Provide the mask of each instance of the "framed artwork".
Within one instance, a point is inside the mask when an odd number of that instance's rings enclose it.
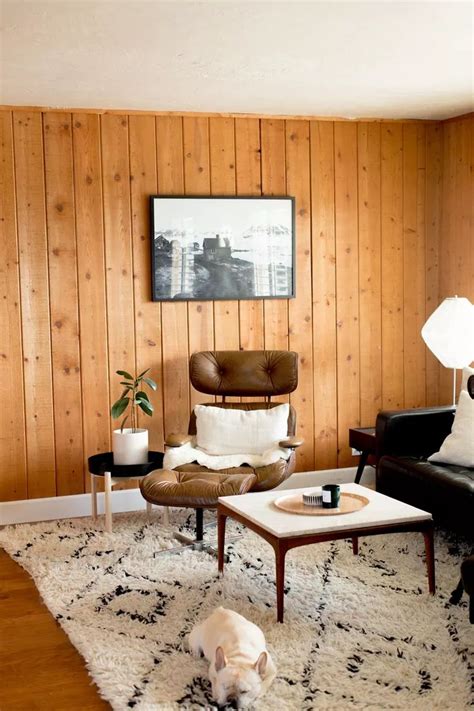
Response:
[[[292,298],[295,294],[295,236],[294,197],[215,197],[151,196],[152,301],[185,300],[230,300],[270,298]]]

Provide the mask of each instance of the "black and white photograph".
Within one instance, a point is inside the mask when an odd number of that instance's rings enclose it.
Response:
[[[294,199],[289,197],[211,197],[151,196],[152,260],[152,297],[154,301],[175,300],[200,300],[276,298],[290,298],[295,295],[294,276]]]

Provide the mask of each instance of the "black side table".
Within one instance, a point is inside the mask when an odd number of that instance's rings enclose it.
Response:
[[[354,483],[359,484],[365,467],[366,466],[370,455],[375,455],[376,451],[376,441],[375,430],[374,426],[369,428],[353,428],[349,429],[349,446],[361,452],[359,463]]]
[[[97,517],[97,478],[104,478],[105,508],[105,530],[110,533],[112,529],[111,493],[114,486],[121,481],[131,480],[135,480],[139,481],[153,470],[162,468],[164,453],[149,450],[147,463],[134,465],[115,465],[113,461],[113,452],[102,453],[88,457],[88,466],[91,477],[91,511],[93,520]],[[151,511],[151,504],[147,503],[147,511]]]

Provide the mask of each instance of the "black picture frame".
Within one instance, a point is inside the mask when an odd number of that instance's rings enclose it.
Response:
[[[296,258],[295,253],[295,198],[290,196],[206,196],[150,195],[150,225],[152,301],[291,299],[295,297]],[[274,218],[284,218],[278,223],[252,224],[252,215],[269,214],[269,204],[275,205]],[[249,223],[245,230],[239,228],[221,233],[223,214],[233,214],[235,225]],[[184,221],[208,226],[213,224],[212,212],[216,213],[215,228],[195,230],[196,238],[192,239],[192,228],[181,228]],[[254,244],[253,249],[242,247],[243,241],[249,239],[247,246]],[[242,248],[236,249],[231,246],[234,238]],[[255,247],[261,239],[262,249]],[[245,215],[251,206],[253,211]],[[181,224],[179,229],[172,224]]]

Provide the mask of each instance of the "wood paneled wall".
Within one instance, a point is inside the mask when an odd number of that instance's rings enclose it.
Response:
[[[444,290],[472,291],[472,226],[467,217],[473,121],[446,124],[411,122],[347,122],[165,115],[19,110],[0,112],[2,148],[0,302],[1,347],[0,352],[0,500],[75,494],[87,489],[86,456],[110,448],[110,404],[120,392],[115,370],[151,367],[160,388],[154,398],[156,415],[148,421],[152,448],[162,448],[164,433],[186,429],[191,405],[206,398],[189,387],[188,355],[202,349],[294,349],[300,353],[300,386],[290,398],[298,411],[298,428],[306,443],[298,453],[300,471],[354,464],[347,445],[348,427],[373,424],[377,410],[439,402],[443,391],[438,365],[426,351],[419,332],[426,317],[438,303],[440,279]],[[293,300],[151,303],[148,198],[151,193],[199,195],[292,195],[296,197],[297,297]],[[471,238],[470,267],[462,266],[462,283],[458,280],[460,248]],[[450,267],[445,275],[444,255],[449,255]]]
[[[439,276],[439,301],[454,295],[465,296],[474,304],[474,115],[445,122],[443,128],[442,206],[441,213]],[[449,404],[452,400],[452,371],[440,367],[440,400]],[[458,391],[460,385],[458,376]]]

